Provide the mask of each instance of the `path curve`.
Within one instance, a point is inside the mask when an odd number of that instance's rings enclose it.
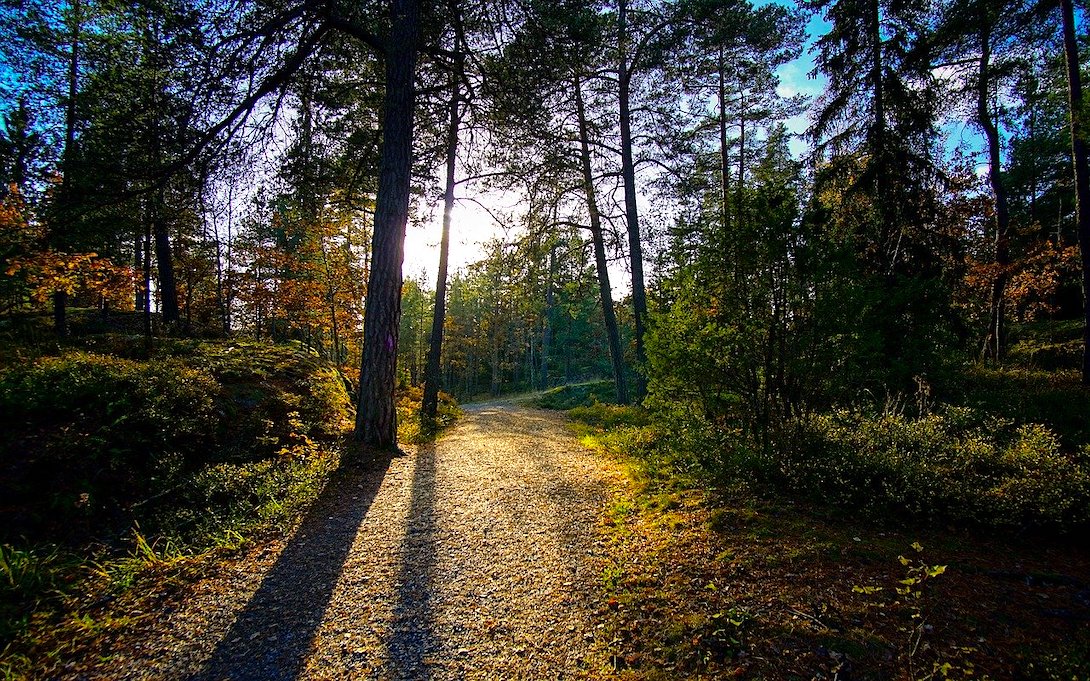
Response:
[[[549,679],[586,677],[602,665],[595,652],[595,612],[605,549],[595,531],[610,493],[624,483],[617,465],[579,445],[561,415],[499,402],[467,407],[465,417],[435,444],[409,450],[406,455],[336,475],[290,539],[263,545],[192,588],[183,601],[167,608],[141,631],[117,640],[100,669],[81,669],[73,678],[238,679]]]

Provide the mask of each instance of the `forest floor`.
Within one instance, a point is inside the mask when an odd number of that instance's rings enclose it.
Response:
[[[107,634],[90,637],[78,661],[46,674],[62,678],[329,679],[568,678],[586,676],[605,656],[593,652],[601,626],[593,608],[601,605],[600,588],[606,549],[598,529],[612,494],[623,493],[627,481],[620,466],[579,445],[560,414],[500,402],[467,406],[465,417],[433,444],[409,448],[403,455],[338,472],[291,536],[253,544],[199,578],[161,595],[134,593],[109,608],[127,617]]]
[[[641,478],[637,465],[596,449],[593,435],[578,439],[563,414],[503,402],[468,405],[465,416],[434,443],[407,450],[404,455],[339,470],[294,531],[246,545],[233,556],[204,561],[187,572],[164,565],[164,579],[150,579],[88,615],[87,636],[40,677],[80,679],[503,679],[611,678],[630,679],[1074,679],[1090,674],[1090,554],[1069,539],[991,537],[967,529],[906,527],[888,519],[859,517],[743,490],[705,490]]]

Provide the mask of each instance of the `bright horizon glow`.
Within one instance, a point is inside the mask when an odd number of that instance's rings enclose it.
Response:
[[[513,197],[514,203],[501,195],[489,192],[473,193],[463,186],[462,199],[457,202],[452,218],[449,261],[449,276],[485,257],[484,245],[497,238],[512,239],[518,232],[518,197]],[[420,215],[416,224],[410,224],[407,230],[403,274],[406,279],[423,277],[429,288],[434,288],[438,265],[442,220],[442,207],[440,203]],[[803,50],[798,57],[776,70],[781,82],[777,89],[782,96],[805,95],[813,99],[824,90],[827,80],[821,73],[811,78],[809,74],[814,68],[813,47],[816,40],[830,30],[831,26],[820,13],[809,17]],[[788,145],[792,155],[799,159],[809,153],[809,143],[802,137],[810,124],[810,111],[806,111],[784,121],[792,136]],[[609,266],[611,284],[616,298],[626,296],[631,288],[627,263],[616,261]],[[641,194],[640,207],[641,222],[650,219],[647,197]],[[754,5],[777,4],[796,6],[790,0],[758,0]],[[496,218],[507,223],[498,223]]]
[[[452,213],[449,252],[448,276],[483,258],[485,245],[491,240],[509,233],[512,228],[498,223],[496,218],[505,219],[504,208],[496,205],[491,196],[472,197],[488,206],[488,210],[472,200],[457,201]],[[434,288],[439,264],[439,245],[442,227],[442,206],[438,205],[415,224],[410,224],[406,232],[405,255],[402,271],[405,279],[419,279],[422,275],[429,288]]]

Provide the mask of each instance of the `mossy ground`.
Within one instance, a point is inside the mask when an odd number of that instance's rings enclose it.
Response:
[[[218,562],[263,536],[288,530],[316,499],[350,447],[351,387],[336,369],[300,344],[271,344],[241,340],[158,339],[149,353],[141,336],[106,334],[76,336],[62,345],[46,343],[7,346],[0,363],[0,420],[8,436],[0,447],[0,485],[7,521],[0,534],[0,677],[31,677],[37,660],[62,658],[76,646],[154,611],[154,602],[168,597],[173,588],[214,570]],[[457,406],[445,395],[438,426],[419,429],[419,391],[404,388],[398,397],[403,439],[423,440],[457,416]]]
[[[1090,555],[1072,536],[951,526],[902,515],[866,514],[811,499],[805,501],[769,486],[738,479],[714,483],[681,467],[647,459],[636,435],[646,431],[647,413],[605,405],[571,409],[584,443],[627,464],[636,494],[617,500],[603,519],[601,531],[611,558],[601,577],[603,642],[609,649],[606,674],[631,679],[715,678],[778,679],[1070,679],[1090,677]]]
[[[636,473],[637,501],[616,504],[603,521],[602,533],[610,545],[611,564],[601,576],[610,670],[631,679],[714,678],[781,679],[920,679],[924,678],[1059,679],[1086,678],[1090,671],[1090,599],[1090,557],[1085,550],[1057,540],[991,537],[968,531],[944,528],[914,528],[878,519],[864,519],[739,488],[709,491],[649,482]],[[941,574],[906,585],[928,567]]]

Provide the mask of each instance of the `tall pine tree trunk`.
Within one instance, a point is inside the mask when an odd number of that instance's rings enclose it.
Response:
[[[623,359],[618,327],[613,306],[612,293],[609,279],[601,218],[595,194],[589,144],[589,135],[580,79],[576,76],[574,83],[580,142],[580,153],[584,188],[588,209],[601,303],[612,363],[617,399],[620,404],[627,404],[628,398]]]
[[[408,217],[415,92],[414,81],[419,8],[416,0],[392,0],[392,27],[386,46],[383,140],[372,244],[372,260],[365,307],[364,341],[361,365],[360,391],[354,434],[356,440],[375,448],[396,448],[397,424],[395,401],[397,351],[401,309],[402,270],[405,234]]]
[[[449,251],[449,240],[452,211],[454,206],[455,174],[461,111],[460,106],[461,86],[459,80],[463,60],[461,45],[455,44],[455,70],[452,79],[452,89],[449,111],[448,133],[446,143],[446,170],[443,217],[439,262],[430,338],[425,371],[422,404],[423,417],[433,419],[437,416],[439,386],[441,374],[440,366],[445,317]]]
[[[1072,0],[1061,0],[1064,44],[1069,88],[1069,111],[1076,198],[1077,232],[1081,255],[1084,302],[1084,347],[1082,367],[1082,385],[1090,385],[1090,167],[1084,129],[1084,110],[1081,86],[1081,77],[1074,21]]]
[[[61,193],[64,212],[61,225],[54,224],[53,229],[62,233],[53,235],[54,246],[67,251],[71,237],[71,186],[75,157],[75,131],[77,111],[78,78],[79,74],[81,31],[82,27],[81,8],[81,0],[72,0],[69,19],[70,23],[67,98],[65,116],[65,144],[62,157],[62,178]],[[55,333],[59,336],[66,336],[68,332],[66,314],[68,295],[65,290],[56,290],[52,296],[54,325]]]
[[[618,75],[620,140],[626,223],[629,247],[632,282],[632,296],[634,311],[634,326],[637,370],[634,390],[637,401],[642,400],[647,387],[643,377],[646,361],[644,338],[647,310],[647,303],[643,269],[643,258],[638,216],[631,125],[630,96],[631,73],[628,61],[627,0],[620,0],[618,17],[619,27],[620,60],[618,68]]]
[[[1005,328],[1004,301],[1009,265],[1009,214],[1007,193],[1001,174],[1001,152],[999,132],[988,105],[988,96],[991,83],[990,60],[991,54],[990,31],[986,21],[982,21],[979,35],[981,52],[978,71],[977,96],[977,122],[983,131],[988,144],[989,162],[989,182],[995,199],[995,263],[997,271],[991,287],[989,304],[990,310],[989,327],[985,343],[985,357],[1000,362],[1005,354]]]
[[[549,385],[549,359],[552,342],[552,320],[555,304],[554,281],[555,277],[556,259],[555,255],[557,246],[553,244],[550,248],[549,252],[548,273],[546,282],[545,301],[545,309],[542,318],[542,337],[541,344],[539,378],[540,388],[545,390]]]
[[[165,218],[165,202],[164,191],[161,187],[155,194],[152,219],[156,262],[157,266],[161,317],[163,322],[170,323],[178,321],[179,317],[179,310],[176,279],[174,275],[172,250],[167,222]]]
[[[727,133],[726,102],[726,81],[724,48],[720,45],[718,59],[718,127],[720,147],[719,154],[721,181],[721,197],[722,201],[721,214],[723,232],[728,233],[730,226],[730,199],[729,195],[730,183],[729,148]]]

